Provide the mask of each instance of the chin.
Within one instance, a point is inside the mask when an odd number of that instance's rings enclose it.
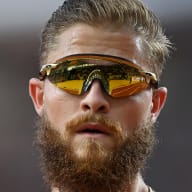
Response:
[[[106,160],[106,159],[112,151],[111,147],[104,145],[106,144],[96,139],[91,138],[87,138],[85,139],[84,139],[80,142],[75,142],[77,143],[70,145],[72,146],[72,150],[71,152],[73,160],[81,162],[92,162],[96,163],[97,162],[99,164]]]

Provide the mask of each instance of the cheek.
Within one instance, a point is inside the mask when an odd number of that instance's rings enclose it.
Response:
[[[118,115],[117,118],[121,123],[125,131],[131,132],[135,130],[136,127],[148,117],[151,111],[152,99],[150,92],[145,92],[132,97],[131,97],[125,101],[123,104],[119,105],[123,107],[119,107],[118,111],[115,113]]]
[[[79,105],[77,104],[79,103],[78,98],[73,96],[69,94],[64,92],[65,91],[60,90],[60,92],[58,95],[58,90],[55,89],[58,89],[54,87],[54,85],[47,84],[49,85],[45,86],[44,103],[44,109],[47,114],[48,117],[53,126],[57,129],[63,129],[67,121],[75,115],[75,113],[77,110]],[[62,91],[62,95],[61,97],[61,93]]]

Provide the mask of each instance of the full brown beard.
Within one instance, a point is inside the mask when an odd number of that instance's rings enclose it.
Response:
[[[134,181],[137,175],[143,168],[148,157],[152,149],[154,141],[153,127],[150,118],[140,124],[131,135],[124,136],[119,122],[115,122],[100,115],[96,115],[88,113],[77,117],[68,122],[62,134],[54,127],[51,124],[47,117],[46,113],[38,121],[37,142],[42,154],[42,168],[46,181],[53,187],[58,188],[60,192],[68,191],[69,192],[114,192],[125,191],[127,185]],[[86,122],[90,122],[95,121],[104,125],[110,129],[115,142],[117,143],[117,147],[113,150],[108,150],[97,142],[91,139],[83,141],[74,147],[71,143],[71,138],[79,125]],[[84,158],[81,159],[74,155],[77,149],[84,151]]]

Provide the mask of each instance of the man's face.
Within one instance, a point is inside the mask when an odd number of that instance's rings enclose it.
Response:
[[[82,173],[95,173],[113,165],[112,160],[115,156],[117,161],[122,161],[116,156],[124,156],[126,151],[131,151],[138,146],[139,149],[135,151],[135,156],[127,159],[134,164],[132,167],[136,166],[136,169],[128,172],[133,172],[126,177],[133,179],[141,167],[144,159],[148,155],[149,149],[153,139],[151,133],[151,128],[157,117],[166,97],[166,90],[156,91],[156,99],[151,89],[147,89],[135,95],[121,98],[113,98],[106,94],[100,85],[99,81],[95,80],[88,91],[80,96],[70,94],[56,87],[48,80],[41,82],[35,80],[31,80],[31,85],[30,92],[34,102],[38,114],[42,117],[41,121],[40,142],[44,152],[48,154],[52,150],[56,151],[51,155],[60,153],[60,161],[62,161],[61,153],[63,155],[63,162],[68,162],[67,166],[70,167],[70,163],[75,161],[73,171],[76,170],[75,174]],[[145,70],[150,71],[149,65],[143,56],[141,38],[135,36],[124,29],[116,30],[112,28],[95,27],[82,24],[76,24],[65,31],[57,38],[57,48],[49,53],[47,63],[52,63],[61,58],[72,54],[87,53],[94,53],[112,55],[130,59],[139,65]],[[53,168],[58,159],[52,164],[48,161],[54,161],[54,158],[50,158],[46,163],[49,171],[52,169],[59,169],[59,165]],[[49,177],[55,177],[60,171],[53,173],[49,173]],[[50,179],[56,185],[60,185],[58,180],[54,179]],[[56,147],[50,150],[49,145]],[[147,149],[141,150],[145,144]],[[141,162],[137,163],[139,157]],[[118,152],[125,150],[121,154]],[[136,161],[136,165],[132,162]],[[67,156],[67,161],[64,157]],[[131,167],[131,162],[128,166]]]
[[[98,81],[95,81],[88,92],[81,96],[72,95],[56,88],[53,84],[46,80],[44,84],[44,99],[43,97],[44,108],[50,121],[54,127],[56,127],[59,132],[63,132],[63,129],[68,121],[83,113],[88,112],[97,113],[114,120],[118,120],[123,127],[124,135],[133,132],[135,127],[148,116],[152,108],[152,90],[146,90],[134,96],[116,99],[109,96],[103,91]],[[149,70],[142,57],[143,53],[141,49],[142,45],[139,37],[135,37],[132,35],[127,35],[128,31],[113,31],[112,29],[96,28],[83,24],[79,24],[70,28],[61,34],[58,38],[58,47],[55,51],[51,51],[48,57],[48,63],[53,63],[60,58],[68,55],[82,53],[98,53],[112,55],[131,59],[133,61],[140,64],[145,70]],[[115,143],[108,137],[103,136],[97,138],[102,143],[108,142],[105,144],[112,147]],[[86,135],[76,135],[74,141],[89,137]]]

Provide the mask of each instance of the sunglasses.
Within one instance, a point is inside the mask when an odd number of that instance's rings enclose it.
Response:
[[[155,74],[151,72],[146,72],[140,67],[129,60],[122,58],[114,56],[98,54],[74,54],[76,55],[71,55],[58,60],[53,64],[49,64],[43,65],[40,71],[39,75],[39,79],[43,80],[46,78],[57,87],[71,94],[80,95],[88,91],[90,87],[94,80],[99,80],[103,88],[107,94],[115,98],[124,97],[130,96],[138,93],[145,89],[150,88],[158,88],[158,82]]]

